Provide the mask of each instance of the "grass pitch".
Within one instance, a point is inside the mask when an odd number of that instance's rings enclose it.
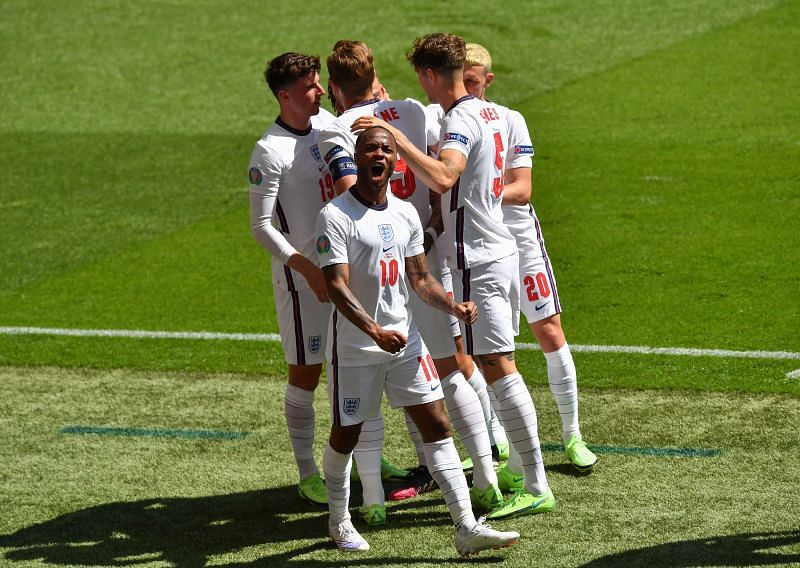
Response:
[[[326,512],[300,501],[282,413],[283,380],[258,376],[86,370],[0,368],[3,420],[0,456],[4,465],[0,490],[5,508],[0,524],[0,562],[10,566],[62,565],[229,566],[405,566],[464,565],[456,559],[449,516],[438,492],[388,506],[388,526],[363,532],[373,548],[365,554],[344,557],[330,545],[326,532]],[[583,389],[581,401],[584,433],[605,448],[594,474],[576,475],[560,452],[546,450],[544,457],[558,505],[554,513],[494,523],[523,533],[521,544],[504,552],[483,553],[470,563],[512,566],[749,566],[800,563],[800,534],[797,523],[800,500],[795,489],[800,467],[790,457],[795,451],[800,402],[796,396],[670,391]],[[400,464],[414,465],[414,456],[400,413],[386,408],[387,454]],[[549,448],[559,442],[558,414],[548,389],[534,386],[543,443]],[[159,431],[206,432],[211,438],[138,435],[132,428]],[[67,426],[117,427],[117,435],[62,433]],[[317,392],[318,429],[323,432],[329,426],[324,390]],[[711,457],[656,455],[675,448],[707,450]],[[247,433],[242,439],[224,439],[223,433]],[[318,436],[317,455],[321,456],[324,436]],[[352,504],[361,502],[357,485]]]

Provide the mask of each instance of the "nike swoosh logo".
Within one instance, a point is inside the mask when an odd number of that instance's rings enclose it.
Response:
[[[320,171],[321,172],[325,166],[323,165],[325,164],[322,165],[318,167],[318,171]]]
[[[536,305],[535,308],[536,311],[539,311],[548,306],[550,302],[546,302],[546,303],[540,305]]]
[[[391,246],[387,248],[384,248],[382,249],[384,253],[385,253],[392,249],[393,247],[394,249],[394,245]]]
[[[435,391],[439,387],[441,383],[440,383],[435,386],[431,385],[431,391]]]

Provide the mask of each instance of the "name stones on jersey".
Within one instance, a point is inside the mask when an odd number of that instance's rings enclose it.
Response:
[[[381,224],[377,227],[379,228],[379,233],[381,237],[384,242],[391,242],[394,238],[393,230],[391,224]]]

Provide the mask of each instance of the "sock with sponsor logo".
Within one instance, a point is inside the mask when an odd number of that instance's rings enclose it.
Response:
[[[380,415],[376,418],[367,420],[363,423],[358,442],[353,453],[353,458],[356,464],[363,491],[363,505],[384,504],[385,498],[381,475],[381,456],[384,440],[384,417]]]
[[[284,402],[284,410],[287,428],[299,474],[301,480],[311,475],[320,473],[314,457],[313,450],[315,431],[314,391],[305,390],[291,384],[287,384]]]
[[[490,485],[497,485],[497,478],[491,458],[491,446],[489,441],[483,409],[477,394],[467,383],[461,371],[455,371],[442,380],[443,389],[448,412],[453,426],[473,460],[473,484],[479,489],[485,489]]]
[[[463,527],[467,530],[471,530],[477,523],[473,514],[467,482],[463,472],[458,454],[452,438],[446,438],[439,441],[424,444],[429,470],[440,489],[451,516],[453,523],[458,527]]]
[[[329,522],[330,526],[334,526],[350,518],[348,507],[349,503],[350,485],[351,454],[342,454],[336,451],[328,444],[325,449],[323,459],[323,468],[328,498]]]
[[[562,438],[565,443],[572,434],[580,435],[578,415],[578,400],[576,370],[569,346],[565,343],[561,348],[554,352],[544,353],[547,365],[549,387],[558,407],[562,423]]]
[[[497,414],[512,444],[518,453],[525,478],[525,487],[530,493],[539,495],[545,493],[549,488],[544,468],[538,432],[537,416],[531,396],[520,374],[515,372],[500,379],[491,384],[497,399]]]

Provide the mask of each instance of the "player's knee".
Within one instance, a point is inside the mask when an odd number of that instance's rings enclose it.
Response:
[[[348,426],[342,426],[332,425],[329,442],[332,448],[339,453],[343,454],[347,454],[353,451],[358,442],[362,424]]]

